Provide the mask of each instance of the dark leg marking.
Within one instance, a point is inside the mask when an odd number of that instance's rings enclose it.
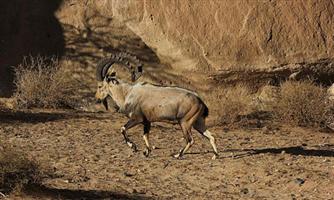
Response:
[[[125,141],[128,145],[128,146],[132,148],[135,153],[137,151],[137,147],[128,137],[126,131],[135,126],[141,123],[137,120],[131,119],[121,128],[121,132],[123,136]]]
[[[175,158],[182,158],[183,154],[191,147],[194,142],[194,141],[191,135],[191,128],[188,127],[186,123],[182,123],[181,126],[183,133],[183,135],[186,141],[186,146],[181,149],[178,154],[174,155]]]
[[[147,157],[148,157],[151,151],[151,147],[149,143],[149,134],[151,126],[151,123],[149,121],[145,120],[143,123],[144,127],[144,133],[143,138],[145,142],[146,148],[146,150],[142,153]]]

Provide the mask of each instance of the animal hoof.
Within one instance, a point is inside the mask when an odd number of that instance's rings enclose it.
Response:
[[[212,160],[216,160],[218,156],[219,155],[214,154],[216,155],[213,155]]]
[[[133,142],[131,147],[133,151],[133,152],[137,152],[138,151],[137,147]]]
[[[133,143],[129,141],[126,142],[129,147],[134,151],[132,152],[137,152],[137,146]]]
[[[143,153],[145,157],[148,157],[150,153],[150,150],[146,149]]]
[[[180,153],[176,154],[172,157],[182,160],[180,159],[183,159],[183,157],[184,156],[180,155]]]

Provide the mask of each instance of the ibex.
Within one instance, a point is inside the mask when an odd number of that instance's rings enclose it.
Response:
[[[119,112],[125,114],[130,120],[120,129],[126,143],[136,152],[137,146],[131,141],[127,135],[127,130],[139,124],[144,124],[144,132],[143,137],[146,147],[144,154],[147,158],[152,150],[149,141],[149,134],[152,122],[177,122],[183,131],[183,135],[186,141],[186,146],[173,156],[180,159],[186,151],[191,147],[194,141],[191,134],[192,127],[209,140],[212,146],[214,153],[213,160],[218,154],[214,138],[210,132],[206,127],[205,123],[205,119],[208,115],[208,108],[196,93],[179,87],[170,87],[158,86],[143,82],[132,84],[126,82],[118,77],[116,72],[112,65],[116,63],[127,67],[131,72],[132,82],[134,82],[142,75],[142,66],[137,58],[125,53],[118,54],[102,60],[98,63],[96,76],[98,83],[98,88],[96,93],[96,97],[98,101],[103,103],[108,110],[106,99],[109,95],[113,99]],[[136,64],[131,64],[131,61]]]

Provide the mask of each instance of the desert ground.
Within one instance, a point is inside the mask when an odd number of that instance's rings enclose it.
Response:
[[[43,179],[42,186],[34,187],[18,195],[11,195],[9,199],[170,199],[327,199],[334,199],[334,136],[330,133],[319,132],[311,129],[295,128],[282,125],[269,125],[262,128],[254,128],[235,130],[231,130],[218,126],[213,126],[209,129],[215,133],[220,154],[219,159],[211,160],[212,152],[208,141],[193,131],[195,143],[183,159],[176,159],[172,157],[184,144],[180,128],[176,125],[162,124],[158,123],[153,126],[150,139],[155,148],[147,159],[143,154],[144,144],[142,137],[142,127],[137,127],[129,131],[130,138],[139,146],[139,151],[135,153],[124,143],[120,128],[127,120],[124,116],[113,112],[76,112],[65,110],[30,110],[15,112],[0,112],[0,136],[1,141],[25,152],[34,160],[51,173]]]

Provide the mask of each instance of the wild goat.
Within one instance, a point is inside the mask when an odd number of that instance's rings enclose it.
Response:
[[[98,88],[96,93],[96,97],[98,101],[103,103],[108,110],[106,99],[109,95],[113,99],[119,112],[125,114],[130,120],[120,129],[126,143],[136,152],[137,146],[128,138],[126,131],[139,124],[144,124],[144,130],[143,138],[146,145],[145,156],[149,156],[152,149],[149,142],[149,134],[152,122],[168,122],[175,121],[179,123],[182,129],[184,137],[186,141],[186,146],[180,150],[180,152],[173,157],[181,158],[186,151],[190,148],[194,141],[191,134],[191,128],[194,127],[198,132],[209,140],[214,151],[214,155],[211,159],[215,159],[218,154],[214,138],[211,133],[207,129],[205,123],[205,119],[208,115],[208,108],[195,92],[181,88],[175,87],[167,87],[157,86],[147,83],[142,82],[134,84],[128,83],[118,78],[115,69],[111,66],[116,63],[127,67],[131,72],[132,78],[132,82],[136,81],[142,74],[142,66],[137,59],[125,53],[122,53],[100,61],[97,67],[97,72]],[[135,66],[131,65],[129,61],[134,61]]]

